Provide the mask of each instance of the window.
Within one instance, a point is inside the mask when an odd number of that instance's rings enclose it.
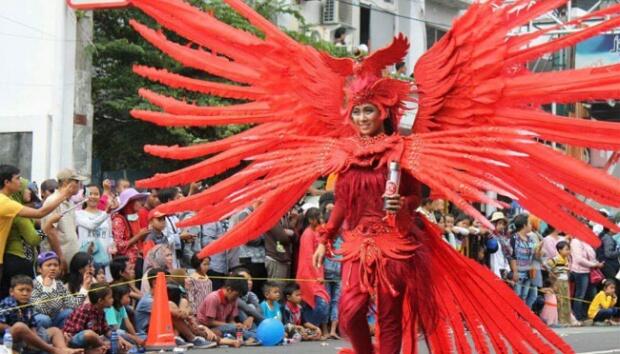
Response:
[[[446,31],[432,26],[426,25],[427,47],[427,49],[429,49],[446,34]]]
[[[3,141],[0,145],[0,161],[4,164],[10,164],[19,168],[23,177],[27,178],[31,178],[32,166],[32,159],[33,139],[32,132],[13,132],[9,133],[0,133],[0,141]]]
[[[370,38],[370,8],[366,6],[362,5],[360,8],[360,44],[364,44],[368,45]]]

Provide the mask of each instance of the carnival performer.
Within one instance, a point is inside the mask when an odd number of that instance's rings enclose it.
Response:
[[[140,95],[162,111],[132,110],[132,117],[164,126],[208,126],[228,124],[251,124],[250,128],[226,139],[184,147],[148,145],[145,151],[156,156],[183,160],[207,157],[203,162],[137,182],[142,188],[166,188],[215,176],[241,164],[241,170],[202,192],[158,207],[162,213],[193,211],[194,216],[179,223],[178,228],[225,219],[249,205],[259,205],[252,214],[197,254],[201,258],[242,245],[270,229],[305,193],[318,177],[337,174],[335,207],[327,224],[319,229],[322,241],[313,258],[318,266],[334,235],[342,228],[343,290],[339,320],[356,353],[416,353],[419,333],[434,353],[501,352],[569,353],[573,350],[539,320],[509,287],[482,266],[454,251],[442,238],[438,228],[416,212],[422,183],[488,228],[494,226],[471,205],[475,202],[504,207],[486,192],[509,197],[539,217],[589,243],[600,243],[581,219],[590,219],[613,230],[619,229],[576,196],[583,195],[602,204],[620,206],[620,184],[615,178],[550,148],[545,142],[620,151],[620,125],[590,120],[568,119],[544,112],[540,105],[598,99],[620,99],[620,65],[545,73],[530,73],[526,63],[544,54],[553,52],[620,25],[620,4],[559,25],[516,36],[515,30],[544,14],[566,4],[567,0],[474,2],[448,33],[415,63],[415,84],[382,76],[382,70],[404,59],[410,43],[400,34],[391,45],[358,60],[332,57],[295,41],[240,0],[224,1],[258,30],[251,33],[233,27],[180,0],[133,0],[129,1],[176,35],[177,42],[137,21],[129,22],[145,39],[187,67],[226,79],[211,82],[202,74],[183,75],[151,67],[135,66],[135,73],[171,87],[237,100],[228,106],[206,107],[141,88]],[[377,298],[378,341],[372,346],[365,317],[371,296]],[[575,32],[558,39],[539,41],[560,26],[572,26]],[[411,135],[399,134],[401,118],[406,111],[414,121]],[[588,26],[589,18],[607,18],[599,24]]]
[[[342,256],[342,290],[339,308],[339,321],[341,329],[351,341],[356,353],[373,353],[371,337],[366,319],[372,296],[376,294],[377,308],[376,318],[380,330],[378,335],[381,353],[400,353],[403,334],[403,303],[406,298],[410,299],[414,310],[418,316],[426,317],[429,330],[436,318],[439,298],[435,294],[435,276],[430,268],[431,254],[426,247],[420,247],[429,235],[423,214],[416,212],[421,199],[420,183],[408,174],[404,174],[399,193],[384,197],[387,179],[385,164],[369,160],[366,164],[354,166],[340,175],[336,183],[336,202],[328,224],[319,231],[322,239],[313,257],[315,267],[321,267],[328,246],[340,230],[344,221],[348,226],[340,252]],[[359,135],[350,139],[361,146],[375,144],[385,140],[394,132],[390,119],[386,119],[390,107],[381,106],[381,110],[373,102],[373,92],[369,90],[349,100],[351,107],[351,119]],[[398,225],[389,225],[386,219],[386,210],[397,215]],[[432,237],[442,238],[434,229]]]

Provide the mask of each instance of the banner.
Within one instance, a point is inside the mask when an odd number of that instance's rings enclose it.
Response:
[[[575,68],[596,67],[600,66],[620,63],[620,34],[606,34],[602,35],[599,35],[576,45],[575,64]]]

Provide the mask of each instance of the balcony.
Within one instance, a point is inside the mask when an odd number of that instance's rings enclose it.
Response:
[[[453,8],[458,9],[466,9],[472,4],[472,0],[427,0],[428,2],[432,2],[443,5],[444,6]]]

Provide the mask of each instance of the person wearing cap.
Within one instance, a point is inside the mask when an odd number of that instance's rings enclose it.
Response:
[[[148,217],[149,225],[148,223],[149,232],[144,241],[142,254],[146,257],[147,252],[156,245],[162,244],[170,246],[167,238],[164,232],[166,225],[166,214],[160,211],[154,209],[149,212]],[[172,245],[171,249],[172,251],[173,247]]]
[[[127,188],[120,194],[119,201],[119,205],[112,213],[112,232],[118,255],[124,256],[128,257],[130,263],[135,266],[141,250],[143,247],[142,242],[149,232],[147,228],[141,228],[138,213],[148,195],[147,193],[140,193],[133,188]]]
[[[60,274],[60,265],[58,256],[54,251],[42,252],[37,258],[38,270],[39,274],[34,280],[33,285],[32,300],[34,304],[35,316],[35,320],[38,326],[44,328],[55,327],[62,328],[66,319],[70,315],[73,310],[83,303],[86,297],[85,293],[80,293],[76,295],[71,294],[66,286],[59,280]]]
[[[501,278],[510,271],[510,266],[504,250],[504,244],[509,243],[509,239],[506,235],[508,221],[503,212],[497,211],[491,215],[490,221],[496,227],[490,236],[490,239],[495,239],[498,248],[495,252],[490,254],[489,259],[490,270],[499,277]]]
[[[44,202],[43,206],[46,206],[50,199],[56,196],[60,189],[69,189],[72,193],[63,200],[61,204],[55,209],[55,213],[62,216],[55,224],[48,224],[43,230],[48,238],[41,243],[41,251],[55,251],[59,257],[62,269],[66,271],[68,265],[75,254],[79,251],[80,245],[78,239],[76,222],[75,205],[70,199],[75,195],[79,193],[83,183],[87,178],[78,174],[75,170],[67,168],[58,172],[57,177],[59,188],[53,195]],[[44,217],[43,222],[48,221]]]

